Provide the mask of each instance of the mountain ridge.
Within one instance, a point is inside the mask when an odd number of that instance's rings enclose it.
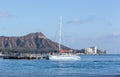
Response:
[[[47,51],[54,50],[58,50],[58,43],[55,42],[49,39],[41,32],[37,32],[35,33],[30,33],[24,36],[0,36],[0,49],[12,49],[17,50],[21,49],[34,50],[42,50]],[[71,49],[71,48],[61,45],[61,49]]]

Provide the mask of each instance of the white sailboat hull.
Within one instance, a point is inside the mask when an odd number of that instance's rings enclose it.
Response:
[[[80,60],[80,56],[72,55],[52,55],[54,56],[49,56],[49,60],[56,61],[79,61]]]

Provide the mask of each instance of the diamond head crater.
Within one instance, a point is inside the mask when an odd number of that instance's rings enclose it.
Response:
[[[41,32],[37,32],[35,33],[31,33],[24,36],[0,36],[0,54],[3,56],[5,56],[5,58],[9,58],[9,56],[14,58],[15,56],[15,58],[19,56],[22,56],[24,59],[27,55],[28,56],[27,58],[31,56],[34,56],[31,58],[36,58],[36,55],[42,55],[42,57],[42,58],[49,54],[52,55],[58,53],[59,53],[58,47],[59,49],[59,45],[58,43],[53,41],[48,38]],[[65,51],[67,53],[81,54],[85,55],[92,54],[92,55],[96,54],[100,55],[101,54],[106,54],[106,51],[104,50],[96,49],[96,53],[94,50],[95,50],[94,47],[79,49],[81,50],[71,48],[63,45],[61,45],[61,49]],[[41,56],[39,57],[37,58],[41,58]],[[94,49],[92,50],[89,49]]]

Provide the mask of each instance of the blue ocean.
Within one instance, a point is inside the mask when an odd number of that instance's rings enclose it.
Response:
[[[21,59],[23,60],[9,59],[4,59],[0,58],[0,77],[120,77],[120,55],[81,55],[81,59],[80,61],[68,62],[61,62],[45,60],[29,60]]]

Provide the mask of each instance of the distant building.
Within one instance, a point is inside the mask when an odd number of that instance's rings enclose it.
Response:
[[[93,47],[85,48],[85,54],[97,54],[97,47],[95,46]]]
[[[0,54],[1,57],[3,55],[1,51]]]
[[[106,50],[98,49],[97,50],[97,54],[107,54]]]
[[[72,53],[74,51],[72,50],[62,50],[64,49],[60,50],[60,52],[67,53]]]

